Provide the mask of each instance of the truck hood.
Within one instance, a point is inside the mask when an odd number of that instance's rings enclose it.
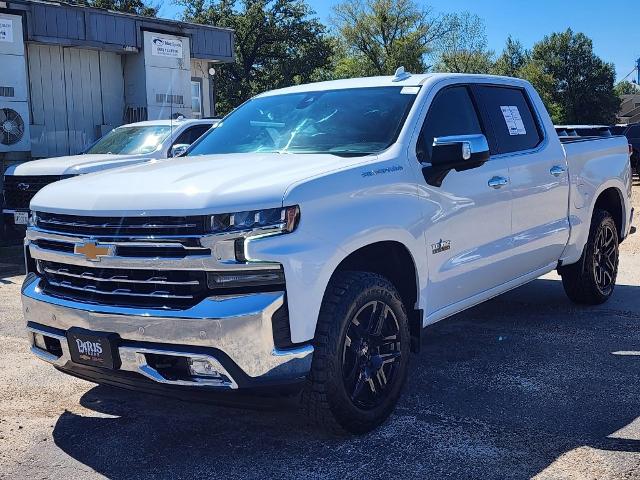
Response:
[[[48,175],[77,175],[94,172],[125,165],[144,162],[150,160],[149,156],[136,155],[92,154],[84,154],[86,155],[64,156],[32,161],[10,167],[6,172],[7,175],[33,176]]]
[[[288,187],[305,179],[376,160],[374,156],[349,158],[325,154],[306,154],[250,153],[188,157],[176,159],[158,160],[99,173],[76,177],[51,184],[42,189],[31,202],[31,210],[67,214],[109,216],[196,215],[250,210],[280,206]]]

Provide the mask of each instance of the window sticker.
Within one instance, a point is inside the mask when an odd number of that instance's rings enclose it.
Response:
[[[501,110],[508,130],[510,135],[526,135],[526,129],[521,116],[519,110],[517,106],[500,106]]]
[[[420,90],[420,86],[405,86],[407,87],[403,87],[400,93],[403,94],[410,95],[414,95],[418,94]]]

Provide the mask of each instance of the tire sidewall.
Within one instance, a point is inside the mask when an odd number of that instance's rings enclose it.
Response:
[[[597,219],[597,223],[595,222],[590,236],[583,267],[584,274],[588,276],[590,282],[594,293],[603,303],[614,293],[619,263],[619,239],[616,225],[611,215],[606,212],[601,212]],[[595,253],[596,241],[600,233],[607,225],[614,233],[616,245],[616,260],[612,284],[606,291],[602,291],[597,284],[593,265]]]
[[[377,275],[371,275],[370,285],[363,289],[359,288],[361,284],[345,292],[345,296],[337,309],[333,312],[335,328],[331,334],[331,340],[335,346],[335,350],[328,373],[330,376],[327,383],[327,393],[329,404],[333,414],[342,425],[349,424],[348,429],[356,432],[369,430],[382,423],[389,415],[394,408],[399,397],[407,375],[410,346],[408,322],[405,308],[393,285],[384,278]],[[363,410],[353,404],[344,384],[343,375],[342,354],[348,328],[354,315],[365,305],[374,300],[384,301],[392,310],[396,317],[400,331],[401,354],[392,385],[385,398],[380,405],[369,410]]]

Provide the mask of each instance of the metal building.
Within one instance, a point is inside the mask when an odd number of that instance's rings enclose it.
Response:
[[[102,10],[56,3],[25,0],[0,0],[0,160],[7,161],[58,156],[78,153],[108,130],[121,124],[147,119],[169,118],[173,116],[201,117],[214,115],[214,64],[233,61],[233,30],[166,20],[148,18]]]

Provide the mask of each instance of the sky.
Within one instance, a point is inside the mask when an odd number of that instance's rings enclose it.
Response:
[[[640,56],[640,17],[636,0],[624,0],[612,3],[599,0],[534,0],[416,0],[420,4],[432,7],[435,12],[444,13],[467,11],[479,15],[485,22],[489,48],[500,53],[509,34],[521,41],[525,47],[529,48],[546,34],[571,28],[577,32],[583,32],[593,40],[594,50],[603,60],[615,64],[618,82],[633,70],[636,61]],[[332,6],[340,0],[306,0],[323,22],[329,24]],[[166,0],[167,4],[160,10],[160,15],[169,18],[180,18],[180,9]],[[630,79],[638,77],[636,72]],[[628,8],[628,15],[624,14]]]

